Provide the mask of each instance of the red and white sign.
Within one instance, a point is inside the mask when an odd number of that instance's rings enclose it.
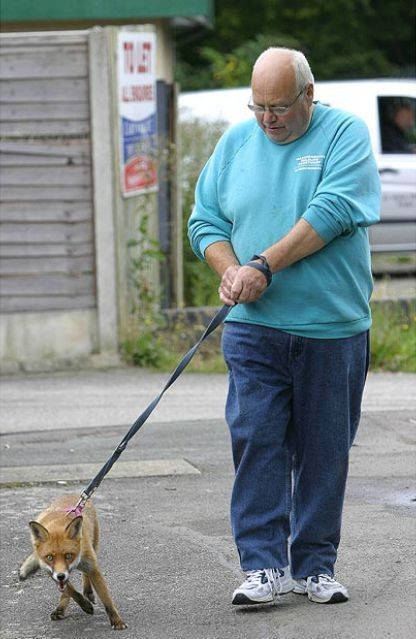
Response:
[[[156,58],[156,35],[152,32],[133,32],[121,31],[118,35],[118,85],[120,128],[121,171],[122,191],[124,197],[157,189],[157,119],[155,70]]]

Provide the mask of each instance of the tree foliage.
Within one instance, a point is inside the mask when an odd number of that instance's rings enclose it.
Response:
[[[177,33],[177,78],[183,90],[191,90],[249,85],[251,69],[256,58],[267,46],[286,46],[298,48],[308,57],[316,79],[321,80],[398,76],[414,76],[415,45],[414,45],[415,0],[339,0],[332,2],[324,0],[236,0],[216,0],[216,22],[213,31],[204,30],[196,34]]]

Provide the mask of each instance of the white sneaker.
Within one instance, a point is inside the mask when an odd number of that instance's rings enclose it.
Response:
[[[350,598],[347,590],[344,586],[328,575],[321,574],[321,575],[312,576],[305,579],[300,579],[294,580],[295,584],[293,592],[297,594],[306,594],[310,601],[318,603],[341,603],[346,601]]]
[[[305,579],[294,579],[294,586],[293,591],[295,594],[306,595],[307,593],[307,580]]]
[[[290,593],[293,589],[294,583],[288,566],[284,569],[278,569],[274,568],[250,571],[247,572],[246,580],[233,592],[232,605],[247,605],[271,603],[278,599],[280,595]]]

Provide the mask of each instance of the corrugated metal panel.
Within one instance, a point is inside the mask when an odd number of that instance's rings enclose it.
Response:
[[[0,166],[0,309],[2,313],[86,308],[95,306],[95,277],[94,260],[88,77],[88,49],[87,34],[23,34],[0,36]]]

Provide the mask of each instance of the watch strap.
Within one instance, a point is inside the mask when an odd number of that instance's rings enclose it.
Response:
[[[255,254],[245,265],[255,269],[261,272],[266,277],[267,287],[271,284],[272,279],[272,275],[273,275],[271,271],[267,260],[264,256]],[[255,260],[260,260],[260,263]]]

